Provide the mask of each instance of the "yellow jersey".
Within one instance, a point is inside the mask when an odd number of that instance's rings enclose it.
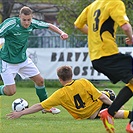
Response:
[[[99,109],[101,108],[102,104],[103,104],[101,100],[97,99],[103,94],[97,89],[96,89],[92,83],[86,79],[82,78],[83,79],[74,80],[70,83],[67,84],[63,87],[56,91],[47,99],[42,102],[41,101],[41,106],[45,109],[49,109],[52,107],[60,105],[66,109],[75,119],[83,119],[88,118],[92,115]]]
[[[119,53],[118,47],[115,41],[116,41],[116,30],[118,26],[121,26],[127,23],[128,23],[129,20],[126,14],[125,7],[124,3],[120,0],[97,0],[85,8],[74,23],[77,28],[83,28],[86,23],[88,27],[88,44],[90,59],[93,60],[98,59],[105,56],[108,56]]]

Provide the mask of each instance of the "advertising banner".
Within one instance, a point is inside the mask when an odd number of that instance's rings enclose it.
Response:
[[[63,65],[70,65],[72,68],[74,75],[73,74],[73,79],[84,78],[91,80],[107,80],[108,78],[104,75],[100,73],[93,69],[88,53],[88,48],[28,48],[27,53],[28,55],[32,60],[38,68],[42,76],[46,79],[58,79],[56,72],[57,68]],[[119,49],[121,53],[133,54],[133,48],[131,47],[120,47]]]

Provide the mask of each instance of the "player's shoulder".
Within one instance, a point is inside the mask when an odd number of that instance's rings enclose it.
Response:
[[[92,83],[87,79],[85,78],[81,78],[77,80],[81,81],[80,82],[88,83]]]
[[[109,1],[105,0],[102,0],[102,3],[104,3],[100,6],[104,7],[102,6],[115,6],[119,4],[120,5],[124,5],[124,2],[121,0],[107,0]],[[96,5],[100,5],[98,4],[101,3],[101,0],[97,0],[93,2],[92,6]]]
[[[15,24],[17,22],[18,18],[19,17],[10,17],[12,18],[8,18],[3,21],[3,23],[9,23],[11,25]]]
[[[16,21],[20,18],[16,17],[11,17],[4,20],[7,21],[12,21],[10,20],[15,21]]]
[[[37,24],[37,25],[43,22],[44,21],[34,18],[32,20],[32,24]]]
[[[37,18],[32,18],[32,23],[40,21],[41,20],[35,19]]]
[[[113,1],[115,0],[110,0],[108,1],[109,5],[110,6],[123,5],[124,5],[124,2],[121,0],[117,0]]]
[[[48,28],[49,27],[49,23],[45,22],[44,21],[33,18],[32,21],[31,25],[36,28],[39,27]]]
[[[94,86],[92,82],[93,81],[89,81],[91,80],[85,78],[81,78],[80,80],[84,85],[89,86]]]
[[[85,78],[80,78],[79,80],[87,81],[89,80]]]

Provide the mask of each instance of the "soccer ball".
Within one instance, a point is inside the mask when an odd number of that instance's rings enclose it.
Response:
[[[25,109],[26,107],[27,109],[29,105],[27,101],[26,100],[22,98],[19,98],[15,100],[12,102],[12,110],[15,111],[21,111]]]

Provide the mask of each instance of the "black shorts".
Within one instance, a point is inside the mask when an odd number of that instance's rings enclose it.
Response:
[[[92,64],[94,68],[95,69],[99,72],[102,73],[108,77],[111,81],[111,82],[115,84],[116,83],[119,81],[122,81],[127,84],[133,77],[133,60],[132,56],[131,56],[127,54],[118,53],[120,54],[116,54],[111,56],[103,57],[99,59],[92,61]]]

